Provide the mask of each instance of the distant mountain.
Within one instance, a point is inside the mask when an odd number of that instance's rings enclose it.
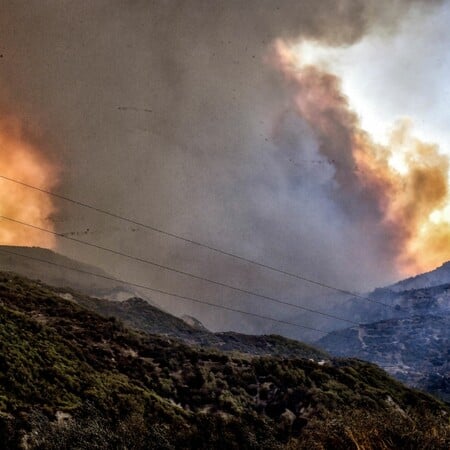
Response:
[[[3,450],[120,449],[268,449],[335,449],[364,448],[370,450],[385,448],[448,449],[450,443],[449,406],[429,396],[407,388],[374,365],[355,360],[317,361],[297,358],[259,357],[209,350],[187,345],[174,338],[130,330],[116,319],[103,317],[76,303],[77,296],[9,273],[0,273],[0,443]]]
[[[383,300],[383,293],[401,312],[400,317],[363,324],[359,326],[331,332],[316,343],[335,356],[356,357],[376,363],[400,380],[410,385],[438,395],[445,400],[450,401],[450,284],[434,285],[439,282],[436,274],[430,273],[422,278],[416,277],[414,285],[433,284],[433,287],[392,291],[391,287],[377,290],[379,297]],[[407,280],[394,285],[396,290],[402,287],[410,288],[413,284]],[[442,270],[445,265],[436,271],[443,276],[443,281],[446,281],[446,269]]]
[[[318,344],[336,356],[345,357],[355,357],[375,363],[399,380],[412,387],[419,388],[450,402],[450,314],[441,315],[418,315],[402,319],[395,319],[377,322],[349,329],[332,332],[320,340]]]
[[[426,288],[437,286],[445,284],[450,284],[450,262],[446,262],[439,267],[431,271],[412,277],[406,279],[398,282],[386,288],[392,291],[397,292]]]
[[[408,317],[413,314],[435,314],[448,311],[449,305],[445,286],[450,284],[450,261],[435,270],[403,280],[391,285],[375,289],[367,293],[358,293],[358,296],[354,296],[331,292],[326,296],[316,298],[314,304],[316,308],[325,312],[363,324],[392,319]],[[309,324],[313,324],[317,328],[328,330],[344,329],[349,326],[345,322],[323,316],[310,314],[308,316]],[[311,334],[300,330],[294,337],[298,339],[306,339],[311,342]],[[302,324],[306,315],[302,313],[296,317],[289,316],[288,319]],[[284,330],[279,326],[275,326],[273,331],[281,334]]]
[[[376,301],[372,302],[358,298],[348,298],[346,302],[346,306],[349,313],[353,313],[353,317],[362,323],[368,323],[378,320],[387,318],[408,316],[412,314],[433,313],[437,313],[441,311],[448,311],[449,305],[447,289],[447,285],[450,285],[450,262],[447,262],[435,270],[406,279],[382,288],[378,288],[373,291],[361,296]],[[386,307],[385,305],[391,306],[392,308]]]

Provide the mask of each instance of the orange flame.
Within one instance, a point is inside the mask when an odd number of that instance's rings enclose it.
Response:
[[[36,147],[26,139],[17,120],[5,119],[0,121],[0,175],[19,180],[23,182],[45,190],[51,190],[56,182],[56,170]],[[55,210],[51,198],[47,195],[5,180],[0,179],[0,190],[1,194],[0,207],[0,215],[12,218],[41,227],[53,230],[51,217]],[[5,220],[0,220],[0,245],[16,245],[54,247],[55,243],[54,236],[46,233]]]
[[[343,94],[339,78],[313,65],[304,65],[284,42],[276,41],[271,60],[294,91],[294,108],[313,130],[318,139],[320,152],[335,164],[335,175],[341,202],[362,222],[375,221],[383,242],[379,245],[386,245],[393,256],[400,272],[406,275],[432,269],[450,258],[450,221],[446,220],[450,207],[448,183],[449,159],[440,153],[436,145],[423,142],[413,137],[409,120],[401,120],[395,125],[387,145],[377,144],[361,127],[359,119],[349,105],[349,99]]]

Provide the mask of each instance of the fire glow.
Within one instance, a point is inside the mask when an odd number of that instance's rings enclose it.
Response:
[[[17,120],[8,119],[0,121],[0,174],[6,177],[18,180],[45,190],[50,190],[55,186],[57,174],[55,168],[35,146],[26,139]],[[0,179],[0,190],[1,194],[0,215],[13,218],[43,228],[53,230],[51,216],[56,211],[50,196],[6,180]],[[53,249],[55,243],[52,235],[5,220],[0,220],[0,244],[7,245],[41,246]]]
[[[385,142],[363,129],[360,119],[350,105],[351,101],[343,92],[341,79],[329,71],[326,62],[327,51],[313,46],[292,46],[279,39],[274,45],[270,61],[280,72],[293,93],[292,109],[307,123],[314,133],[319,144],[319,152],[334,165],[339,202],[352,209],[353,218],[363,224],[375,220],[378,231],[395,259],[400,272],[405,275],[431,269],[450,259],[450,224],[448,219],[450,206],[448,184],[449,158],[442,154],[437,145],[421,141],[413,134],[411,121],[405,119],[397,120]],[[313,57],[316,52],[318,60]]]

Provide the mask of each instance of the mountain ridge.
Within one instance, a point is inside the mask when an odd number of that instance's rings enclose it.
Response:
[[[70,287],[91,296],[104,297],[111,299],[122,300],[130,297],[137,296],[150,300],[144,291],[114,280],[114,277],[98,267],[75,260],[49,249],[38,247],[14,246],[0,246],[0,269],[15,272],[34,279],[39,279],[51,285],[63,287]],[[90,273],[94,275],[87,277]]]
[[[397,292],[388,287],[377,290],[377,295],[381,298],[388,298],[392,305],[398,308],[398,316],[370,321],[357,326],[334,331],[318,340],[316,344],[335,356],[360,358],[377,364],[395,377],[408,385],[434,394],[445,400],[450,402],[450,284],[445,275],[442,279],[443,283],[439,284],[439,275],[450,270],[450,264],[446,263],[437,269],[437,273],[429,273],[396,284]],[[419,288],[412,288],[411,280]]]
[[[427,272],[404,279],[386,287],[394,292],[411,290],[412,289],[418,289],[431,287],[449,283],[450,285],[450,261],[446,261],[440,266]]]
[[[105,317],[114,317],[120,320],[126,325],[137,330],[152,334],[158,334],[176,338],[190,345],[195,345],[206,348],[214,348],[222,351],[247,353],[253,355],[271,355],[303,357],[318,360],[329,359],[329,355],[325,352],[312,346],[277,335],[250,335],[234,332],[212,332],[196,323],[194,327],[181,318],[172,315],[152,305],[140,298],[132,298],[120,302],[103,299],[91,298],[68,289],[58,288],[57,292],[63,298],[67,298]]]

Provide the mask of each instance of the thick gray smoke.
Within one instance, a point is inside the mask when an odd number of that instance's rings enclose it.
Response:
[[[345,288],[362,289],[392,280],[396,275],[393,264],[369,235],[334,201],[332,196],[334,167],[319,156],[317,139],[311,129],[289,109],[290,93],[277,72],[265,61],[268,50],[274,39],[315,39],[331,45],[347,45],[357,41],[368,32],[389,33],[410,7],[427,9],[440,2],[426,1],[327,0],[247,1],[176,0],[168,1],[10,1],[0,17],[0,106],[2,113],[18,115],[32,132],[34,138],[62,167],[59,192],[150,224],[264,262]],[[325,309],[327,305],[313,300],[328,293],[296,281],[154,234],[60,202],[55,221],[59,232],[81,233],[82,238],[272,296]],[[59,251],[100,266],[123,278],[259,313],[285,317],[298,312],[146,266],[59,241]],[[160,296],[154,300],[175,312],[194,314],[212,328],[232,328],[248,332],[268,331],[271,323],[257,322],[235,314],[208,309]],[[311,325],[312,315],[304,318]]]

